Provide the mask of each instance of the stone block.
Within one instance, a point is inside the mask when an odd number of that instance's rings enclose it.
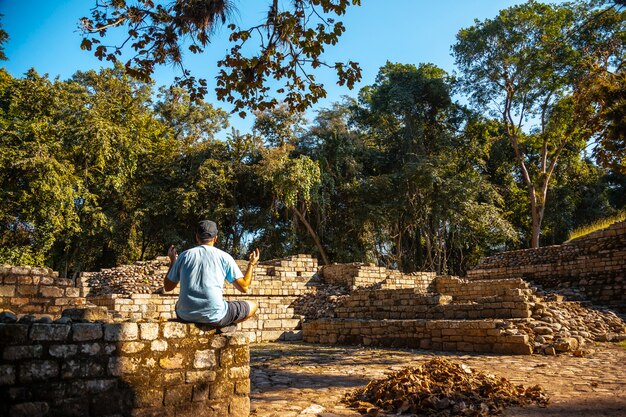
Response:
[[[201,383],[193,386],[193,390],[192,399],[193,402],[198,402],[202,401],[203,402],[207,400],[209,396],[209,384],[207,383]]]
[[[193,367],[197,369],[206,368],[210,368],[215,367],[217,363],[216,358],[215,351],[210,349],[206,350],[199,350],[195,352],[194,358]]]
[[[91,379],[85,381],[85,388],[88,393],[93,394],[105,392],[114,389],[117,385],[117,379]]]
[[[59,366],[56,361],[48,360],[35,360],[20,364],[19,373],[19,380],[23,383],[30,383],[36,381],[43,381],[58,377],[59,373]]]
[[[43,352],[43,347],[40,345],[29,345],[25,346],[7,346],[4,350],[2,357],[5,360],[13,361],[23,359],[35,359],[40,358]]]
[[[0,365],[0,386],[7,385],[14,385],[16,381],[16,369],[14,365]]]
[[[14,297],[16,294],[15,289],[15,285],[0,285],[0,297]]]
[[[8,414],[12,417],[43,417],[48,415],[50,408],[47,402],[28,402],[27,403],[23,403],[12,405]]]
[[[184,323],[170,322],[165,323],[161,324],[162,328],[162,333],[165,338],[184,338],[187,333],[187,325]]]
[[[168,343],[167,341],[158,339],[159,340],[153,340],[151,343],[150,347],[151,351],[155,351],[159,352],[166,351],[168,347]]]
[[[162,386],[171,386],[180,385],[185,382],[185,373],[180,371],[173,372],[167,372],[162,374]]]
[[[138,323],[116,323],[114,324],[104,324],[104,341],[130,341],[138,339]]]
[[[173,356],[164,357],[159,360],[159,364],[161,368],[166,369],[179,369],[184,367],[184,356],[180,353],[178,353]],[[196,354],[197,356],[197,351]]]
[[[250,413],[250,401],[249,397],[245,396],[239,396],[231,398],[228,408],[230,416],[248,416]]]
[[[235,382],[235,393],[241,395],[248,395],[250,392],[250,378],[246,378],[246,379],[239,380]]]
[[[93,356],[100,354],[102,350],[100,343],[88,343],[79,345],[79,350],[82,355]]]
[[[226,379],[218,379],[210,384],[210,391],[209,398],[212,400],[221,399],[231,397],[234,393],[235,381]]]
[[[158,338],[159,332],[159,323],[139,323],[140,337],[141,340],[154,340]]]
[[[66,294],[65,293],[64,289],[52,286],[41,286],[39,290],[39,292],[42,297],[51,298],[58,298],[62,297]]]
[[[202,370],[204,371],[187,371],[185,374],[185,382],[187,383],[194,384],[204,382],[210,382],[216,379],[216,371]]]
[[[108,374],[112,376],[120,376],[126,374],[132,374],[137,371],[140,359],[139,358],[121,357],[110,357],[108,363]]]
[[[239,333],[235,333],[235,334],[230,335],[228,339],[228,345],[235,346],[241,346],[248,345],[248,340],[244,334]]]
[[[35,285],[18,285],[17,288],[17,292],[19,295],[28,296],[34,296],[36,295],[38,291],[38,287]]]
[[[66,358],[71,357],[76,355],[78,351],[78,345],[53,345],[49,347],[49,353],[52,357],[59,358]]]
[[[191,402],[192,397],[193,385],[180,385],[178,386],[170,387],[165,390],[164,397],[164,406],[177,405]]]
[[[135,390],[135,403],[136,407],[140,408],[157,407],[163,405],[163,390],[159,389],[147,388],[143,388]]]
[[[98,363],[91,360],[85,360],[71,359],[63,362],[61,369],[61,378],[66,379],[85,378],[100,377],[104,377],[104,369],[101,364]]]
[[[249,378],[250,374],[250,367],[246,365],[246,366],[233,367],[229,369],[228,374],[229,378],[234,379],[242,379]]]
[[[63,341],[67,340],[71,329],[70,325],[58,324],[52,324],[34,323],[30,329],[30,339],[34,341]]]
[[[68,287],[65,290],[65,297],[72,298],[76,298],[80,297],[80,288]]]
[[[127,354],[131,354],[141,352],[146,346],[146,344],[141,342],[132,341],[130,342],[124,342],[120,343],[120,351]]]
[[[85,341],[96,340],[102,338],[103,332],[102,325],[98,323],[72,323],[72,340],[77,341]]]
[[[55,415],[70,417],[81,417],[89,415],[89,399],[83,395],[72,398],[61,398],[54,400],[53,404],[54,410]],[[84,394],[84,391],[81,392]]]

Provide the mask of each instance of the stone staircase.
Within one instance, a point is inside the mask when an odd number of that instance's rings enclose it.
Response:
[[[367,266],[362,271],[357,265],[347,269],[343,264],[342,276],[338,276],[338,268],[332,269],[328,284],[336,285],[343,283],[352,291],[335,305],[332,316],[306,320],[303,324],[303,341],[314,343],[349,344],[418,348],[451,351],[488,352],[518,354],[532,354],[532,344],[528,335],[506,329],[507,324],[505,320],[530,318],[541,303],[526,283],[520,279],[507,279],[472,282],[455,277],[418,274],[395,277],[396,271],[392,274],[379,273],[380,282],[373,282],[371,267]],[[395,283],[393,288],[385,287],[391,277]],[[320,274],[325,281],[327,276],[326,266]]]

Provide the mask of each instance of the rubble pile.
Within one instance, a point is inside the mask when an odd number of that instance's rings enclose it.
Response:
[[[111,294],[129,295],[136,294],[150,294],[155,293],[162,288],[164,277],[169,267],[169,258],[165,257],[159,257],[151,261],[139,261],[132,265],[127,265],[103,270],[99,272],[91,273],[86,279],[85,283],[89,288],[89,297]]]
[[[365,388],[358,389],[346,395],[344,402],[361,413],[371,415],[378,415],[380,411],[391,414],[415,414],[433,416],[490,416],[502,413],[505,407],[533,404],[546,405],[548,400],[544,390],[538,385],[528,388],[513,384],[506,379],[476,371],[463,364],[452,362],[442,358],[435,358],[418,367],[404,369],[393,373],[383,379],[371,381]]]
[[[504,330],[510,334],[528,334],[534,344],[533,348],[534,352],[550,355],[565,352],[572,352],[577,355],[584,355],[583,347],[588,343],[593,342],[618,341],[626,338],[626,323],[616,314],[610,310],[587,306],[580,302],[564,302],[559,297],[557,301],[544,302],[536,304],[531,318],[524,320],[516,320],[505,323]]]
[[[317,286],[315,292],[303,295],[294,303],[296,313],[304,316],[308,319],[331,318],[335,317],[335,309],[345,300],[349,297],[350,291],[343,286],[333,285],[325,285],[321,286]]]

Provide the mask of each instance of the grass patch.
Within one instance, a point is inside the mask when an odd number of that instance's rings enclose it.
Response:
[[[618,345],[624,348],[625,350],[626,348],[626,340],[621,340],[623,341],[618,342]]]
[[[570,234],[568,240],[572,240],[589,234],[598,230],[604,229],[617,222],[626,220],[626,211],[623,211],[614,216],[599,220],[593,223],[573,230]]]

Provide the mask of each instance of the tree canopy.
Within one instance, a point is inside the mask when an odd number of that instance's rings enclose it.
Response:
[[[503,10],[493,19],[487,19],[459,32],[453,51],[461,76],[460,83],[472,102],[481,110],[485,110],[501,120],[507,137],[513,149],[518,169],[526,187],[530,203],[531,219],[531,247],[538,247],[541,226],[546,206],[548,189],[560,157],[566,148],[582,150],[595,133],[592,123],[594,110],[584,90],[590,79],[605,74],[614,68],[621,68],[626,44],[626,16],[624,12],[611,8],[596,9],[585,3],[556,6],[532,1]]]
[[[357,97],[348,97],[318,112],[311,121],[285,103],[256,110],[254,128],[245,132],[229,129],[228,113],[202,100],[186,86],[160,88],[129,75],[126,66],[118,62],[112,68],[77,73],[68,80],[51,79],[32,70],[19,79],[0,69],[0,262],[51,266],[66,276],[164,254],[171,243],[181,250],[194,246],[194,223],[207,217],[218,222],[220,246],[239,257],[253,247],[261,247],[264,259],[309,252],[325,263],[363,261],[411,272],[421,270],[461,274],[484,256],[500,250],[563,242],[573,228],[616,213],[626,207],[626,174],[624,170],[624,133],[623,10],[616,5],[576,3],[553,6],[530,1],[460,31],[454,51],[460,70],[454,76],[433,64],[385,63],[372,84],[362,88]],[[126,8],[126,2],[113,2],[117,8]]]
[[[176,80],[176,85],[188,88],[192,98],[203,97],[207,92],[207,76],[198,77],[185,68],[184,53],[202,54],[209,46],[218,26],[227,26],[232,47],[218,63],[219,73],[210,75],[217,78],[216,98],[233,104],[243,117],[245,109],[262,110],[275,107],[282,101],[293,110],[302,111],[327,95],[324,86],[316,81],[314,71],[321,66],[331,68],[336,72],[339,84],[351,87],[361,78],[361,69],[355,61],[326,63],[323,58],[326,47],[337,44],[346,27],[335,19],[344,14],[350,5],[359,5],[361,0],[296,0],[284,2],[271,0],[264,21],[250,27],[239,27],[232,18],[237,12],[235,2],[231,0],[194,0],[162,2],[150,0],[125,1],[119,0],[104,2],[98,0],[91,11],[91,16],[82,18],[81,23],[84,36],[81,47],[94,52],[95,56],[102,60],[118,62],[123,51],[130,50],[132,55],[124,64],[128,74],[147,83],[158,65],[172,64],[180,68],[181,74]],[[102,41],[108,32],[123,29],[127,31],[118,45],[107,45]],[[276,89],[270,79],[278,82]]]

